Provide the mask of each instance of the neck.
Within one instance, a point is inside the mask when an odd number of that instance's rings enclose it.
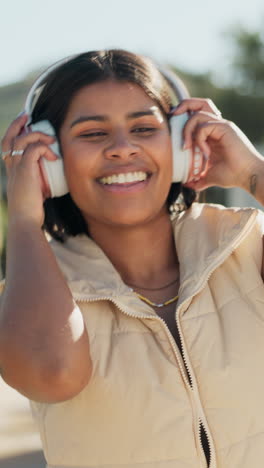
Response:
[[[92,237],[105,253],[117,270],[126,284],[139,284],[143,286],[159,287],[162,284],[170,281],[178,271],[178,264],[171,222],[167,213],[162,215],[157,219],[151,221],[143,225],[132,227],[117,227],[108,225],[100,226],[95,223],[89,223],[89,230]]]

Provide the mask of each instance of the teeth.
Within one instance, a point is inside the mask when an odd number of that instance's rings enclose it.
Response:
[[[140,171],[136,172],[132,172],[128,173],[117,174],[99,179],[100,183],[109,185],[114,184],[121,184],[135,182],[142,181],[146,180],[147,176],[147,173]]]

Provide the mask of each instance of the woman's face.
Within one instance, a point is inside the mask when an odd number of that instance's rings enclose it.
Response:
[[[109,80],[84,87],[73,97],[60,132],[61,147],[64,158],[65,172],[72,198],[81,211],[89,227],[94,223],[108,224],[122,227],[142,224],[167,213],[166,201],[172,178],[172,153],[170,136],[167,121],[156,103],[137,84]]]

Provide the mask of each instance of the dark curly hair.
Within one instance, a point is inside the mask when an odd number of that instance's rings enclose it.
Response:
[[[93,51],[81,54],[66,61],[50,72],[47,77],[43,88],[32,113],[32,123],[47,119],[51,122],[58,137],[60,129],[71,101],[76,93],[85,86],[110,79],[133,82],[141,87],[151,99],[155,101],[162,111],[164,115],[168,116],[171,108],[177,104],[177,98],[169,81],[148,58],[124,50],[112,49],[114,50]],[[73,236],[83,233],[89,235],[86,223],[80,211],[69,193],[61,197],[47,199],[44,203],[45,216],[43,227],[52,237],[63,242],[69,234]],[[167,199],[168,208],[175,203],[181,194],[186,208],[189,208],[196,197],[196,193],[191,189],[183,187],[181,183],[172,183]]]

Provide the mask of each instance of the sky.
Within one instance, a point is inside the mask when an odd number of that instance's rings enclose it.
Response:
[[[251,31],[259,30],[263,27],[264,13],[264,0],[182,0],[46,0],[41,2],[36,0],[5,0],[1,7],[0,52],[0,86],[19,80],[31,71],[51,64],[57,60],[72,54],[94,49],[119,47],[150,56],[160,63],[174,65],[185,70],[200,73],[211,71],[218,80],[224,79],[233,53],[227,31],[239,25]]]

